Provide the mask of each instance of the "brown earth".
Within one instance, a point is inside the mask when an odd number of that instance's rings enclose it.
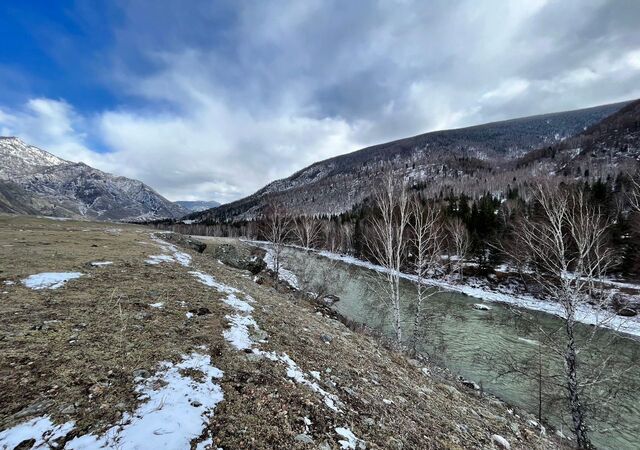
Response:
[[[559,447],[528,422],[528,417],[499,402],[433,375],[437,370],[418,366],[403,355],[383,347],[374,338],[351,331],[345,325],[317,311],[315,306],[288,293],[280,293],[267,284],[258,285],[249,272],[218,263],[206,250],[203,254],[185,248],[193,259],[190,268],[175,263],[145,264],[147,256],[162,253],[150,237],[152,230],[138,226],[0,215],[0,431],[38,415],[49,415],[58,423],[75,420],[77,433],[102,432],[137,405],[133,373],[142,370],[153,372],[160,361],[173,361],[205,344],[214,364],[225,373],[220,382],[225,399],[217,405],[209,426],[216,446],[228,449],[339,448],[335,427],[347,427],[371,449],[497,449],[491,437],[494,433],[505,437],[513,449],[547,449]],[[201,270],[255,298],[253,317],[268,337],[259,348],[289,355],[305,373],[319,371],[321,388],[337,396],[344,405],[340,414],[329,409],[317,393],[288,379],[285,365],[233,349],[222,337],[230,307],[220,301],[223,295],[193,279],[188,270]],[[55,290],[30,290],[20,281],[34,273],[76,271],[85,274]],[[249,254],[251,249],[236,240],[207,240],[207,245],[230,244]],[[212,313],[187,319],[185,311],[205,307]],[[310,445],[294,438],[305,433],[314,441]],[[113,261],[112,266],[94,267],[93,261]],[[162,310],[148,305],[162,301]],[[307,432],[304,417],[312,421]]]

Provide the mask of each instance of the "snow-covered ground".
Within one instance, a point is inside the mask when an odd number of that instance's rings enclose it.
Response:
[[[365,449],[366,447],[361,439],[358,439],[349,428],[343,427],[335,427],[335,432],[344,439],[338,441],[342,449],[348,449],[352,450],[361,449]]]
[[[299,282],[297,276],[292,272],[284,267],[281,262],[278,273],[278,277],[280,280],[285,282],[295,289],[299,289]],[[263,248],[266,252],[264,260],[269,270],[275,271],[275,260],[274,251],[272,247],[267,243],[262,243],[261,248]],[[251,241],[254,242],[260,242],[258,241]]]
[[[72,450],[89,450],[109,448],[116,448],[124,450],[151,449],[167,449],[190,448],[192,440],[200,437],[205,430],[217,404],[224,399],[220,386],[213,380],[222,378],[223,372],[212,365],[210,356],[195,352],[183,357],[182,361],[176,364],[169,362],[161,363],[155,375],[146,379],[137,379],[136,391],[143,403],[132,413],[125,413],[119,423],[100,435],[89,434],[76,437],[66,443],[65,448]],[[0,448],[13,448],[25,440],[34,439],[35,443],[31,448],[39,449],[57,448],[53,441],[68,434],[76,427],[73,421],[56,426],[48,417],[39,417],[0,432]],[[187,375],[193,371],[199,372],[203,376],[193,377]]]
[[[28,277],[21,281],[27,287],[35,290],[46,289],[57,289],[63,286],[69,280],[78,278],[83,275],[79,272],[44,272],[28,276]]]
[[[181,251],[175,246],[161,239],[154,235],[151,235],[151,239],[160,247],[163,253],[160,255],[152,255],[145,261],[149,264],[159,264],[163,262],[171,262],[175,261],[187,268],[191,263],[192,258],[189,254]]]
[[[250,304],[256,301],[246,294],[232,287],[219,282],[212,275],[197,271],[189,272],[201,283],[227,295],[222,301],[234,310],[233,314],[225,316],[229,326],[223,333],[224,338],[235,349],[243,351],[250,351],[254,354],[285,365],[287,377],[296,383],[307,387],[321,397],[325,405],[334,412],[340,412],[341,403],[337,396],[324,390],[313,378],[320,382],[319,376],[305,373],[291,357],[285,353],[269,352],[260,349],[258,344],[266,341],[267,335],[263,332],[251,314],[255,308]],[[258,343],[253,337],[259,335],[264,336]]]

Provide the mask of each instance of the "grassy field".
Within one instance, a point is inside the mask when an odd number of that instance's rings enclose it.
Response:
[[[208,417],[201,434],[190,440],[193,449],[210,435],[213,447],[228,449],[311,448],[349,448],[336,428],[348,428],[359,440],[352,447],[422,449],[499,448],[492,434],[503,436],[514,449],[557,448],[557,444],[546,439],[526,418],[513,415],[505,405],[431,376],[403,356],[381,347],[373,338],[355,333],[341,323],[318,312],[313,305],[297,298],[291,293],[279,293],[269,284],[256,284],[251,273],[225,266],[207,254],[180,248],[192,258],[185,266],[175,261],[150,264],[147,259],[164,251],[149,229],[130,225],[73,221],[2,215],[0,223],[0,431],[37,417],[50,416],[55,423],[74,422],[74,429],[58,442],[61,446],[88,432],[99,436],[144,402],[136,391],[136,378],[157,372],[160,361],[178,362],[193,351],[205,352],[224,374],[218,381],[225,397]],[[253,350],[236,350],[223,336],[233,310],[223,299],[227,294],[198,282],[190,272],[195,270],[211,275],[216,281],[254,298],[252,317],[261,330],[252,332]],[[42,272],[79,272],[83,275],[56,289],[33,290],[22,285],[25,277]],[[309,382],[301,382],[291,375],[282,354],[293,360]],[[312,384],[340,401],[340,411],[332,410]],[[204,375],[196,371],[182,371],[194,380]],[[226,240],[246,251],[244,243]],[[112,262],[97,267],[94,262]],[[266,354],[281,355],[271,359]]]

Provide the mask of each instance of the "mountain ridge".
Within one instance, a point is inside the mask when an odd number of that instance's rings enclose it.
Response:
[[[198,212],[217,207],[221,205],[219,202],[211,200],[212,201],[200,200],[194,201],[175,201],[175,203],[187,209],[192,212]]]
[[[390,170],[414,184],[429,183],[436,179],[451,180],[473,173],[475,169],[488,170],[495,165],[505,165],[541,148],[554,146],[579,134],[633,102],[627,101],[575,110],[536,115],[448,130],[440,130],[375,145],[313,163],[285,178],[273,181],[249,196],[207,211],[189,214],[188,218],[201,222],[249,220],[259,216],[269,202],[283,203],[293,214],[314,215],[333,215],[343,213],[366,198],[383,171]]]
[[[59,158],[46,151],[30,145],[15,137],[0,137],[0,211],[12,213],[49,215],[67,217],[82,217],[106,220],[146,220],[164,218],[178,218],[188,213],[186,209],[169,201],[141,181],[107,173],[81,162],[76,163]]]

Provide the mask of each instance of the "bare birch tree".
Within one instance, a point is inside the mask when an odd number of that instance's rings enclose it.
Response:
[[[273,276],[277,287],[282,259],[282,254],[284,247],[290,236],[292,231],[292,220],[282,205],[276,203],[268,206],[264,219],[264,228],[263,232],[266,239],[272,244],[273,272]]]
[[[457,271],[461,282],[463,279],[463,270],[464,264],[470,249],[470,237],[466,227],[462,220],[456,217],[447,222],[447,230],[453,251],[453,255],[449,254],[449,261],[451,261],[452,256],[455,256],[455,262],[452,266],[452,271]]]
[[[385,269],[381,274],[384,278],[381,288],[383,292],[383,299],[390,306],[394,331],[397,343],[402,344],[402,330],[400,288],[401,269],[405,260],[407,242],[405,235],[409,222],[410,213],[409,198],[405,183],[396,181],[390,172],[383,177],[381,186],[375,194],[376,205],[378,214],[371,219],[370,226],[370,235],[365,236],[365,242],[375,261]]]
[[[415,273],[418,277],[416,301],[416,308],[413,325],[413,332],[411,342],[411,348],[415,353],[417,343],[420,337],[419,331],[424,318],[422,309],[424,301],[436,293],[436,289],[425,286],[423,282],[426,277],[433,276],[441,264],[441,257],[444,246],[444,236],[442,222],[439,211],[432,205],[423,206],[417,196],[411,200],[411,220],[410,224],[412,249],[415,253],[413,265]]]
[[[295,219],[295,226],[293,230],[296,240],[299,244],[306,249],[310,249],[316,246],[320,239],[322,234],[322,224],[314,218],[309,216],[302,216]]]
[[[584,449],[593,449],[589,436],[589,419],[583,396],[584,388],[595,381],[581,378],[579,355],[580,351],[576,336],[577,313],[584,307],[590,307],[595,302],[596,308],[606,302],[606,296],[595,295],[594,284],[604,276],[612,263],[612,256],[606,243],[609,223],[602,215],[598,208],[590,205],[581,190],[564,190],[541,187],[535,191],[534,198],[540,210],[538,217],[529,216],[523,220],[515,235],[524,251],[513,257],[527,255],[524,263],[533,269],[531,275],[548,296],[562,306],[563,331],[564,339],[558,352],[564,362],[564,382],[572,424],[578,447]]]
[[[629,196],[630,201],[632,209],[636,212],[640,212],[640,177],[633,177],[632,175],[631,180],[632,186],[632,190]]]

